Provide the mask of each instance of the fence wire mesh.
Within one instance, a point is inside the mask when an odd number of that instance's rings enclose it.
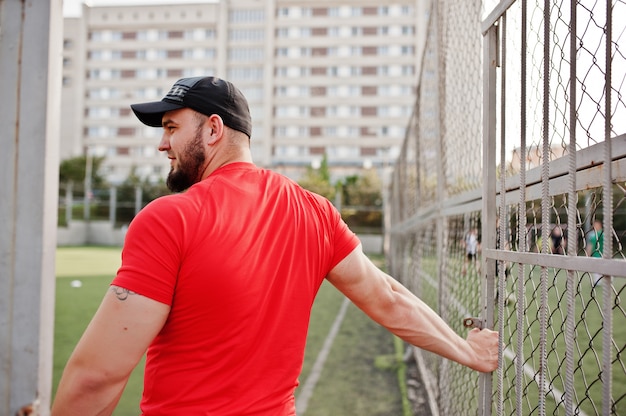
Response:
[[[440,415],[626,415],[626,261],[626,102],[623,91],[626,80],[626,1],[485,1],[443,0],[430,4],[416,105],[400,157],[396,162],[388,194],[389,270],[444,317],[460,333],[464,333],[463,318],[477,317],[500,331],[502,349],[500,369],[492,375],[479,375],[427,353],[414,350],[424,364]]]

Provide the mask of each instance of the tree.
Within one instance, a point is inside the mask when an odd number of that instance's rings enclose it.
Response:
[[[336,187],[330,183],[330,172],[328,166],[326,154],[325,154],[320,166],[317,170],[312,167],[307,167],[307,170],[305,174],[298,182],[303,188],[323,196],[332,201],[334,199],[336,192]]]
[[[341,212],[344,220],[354,231],[371,232],[379,232],[382,228],[382,183],[375,169],[367,169],[360,175],[355,175],[345,178],[342,184],[342,188],[343,204]]]
[[[59,180],[61,184],[76,183],[84,182],[87,163],[87,160],[85,156],[80,156],[64,160],[60,163],[59,176]],[[103,186],[106,182],[103,176],[99,172],[105,157],[92,157],[92,186],[97,187]]]
[[[344,205],[368,207],[382,207],[382,184],[378,175],[374,169],[367,169],[360,175],[355,175],[347,177],[342,185],[343,191],[343,197]]]

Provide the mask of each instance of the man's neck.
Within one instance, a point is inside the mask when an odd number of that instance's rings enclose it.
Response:
[[[229,150],[222,152],[219,156],[217,155],[209,160],[209,162],[201,178],[204,179],[216,170],[226,165],[240,162],[249,163],[253,163],[251,153],[249,148],[245,148],[230,146]]]

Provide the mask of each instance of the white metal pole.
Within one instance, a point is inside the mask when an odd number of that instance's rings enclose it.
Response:
[[[0,90],[3,94],[0,124],[5,127],[0,137],[0,190],[2,194],[0,201],[0,415],[14,415],[24,405],[35,403],[35,414],[49,415],[51,394],[55,281],[56,226],[57,222],[61,84],[62,80],[62,42],[63,24],[61,0],[1,0],[0,6]]]

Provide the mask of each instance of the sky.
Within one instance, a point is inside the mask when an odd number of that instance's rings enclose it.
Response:
[[[82,2],[92,6],[137,5],[157,5],[159,4],[206,3],[208,0],[63,0],[63,6],[64,16],[80,16]]]

